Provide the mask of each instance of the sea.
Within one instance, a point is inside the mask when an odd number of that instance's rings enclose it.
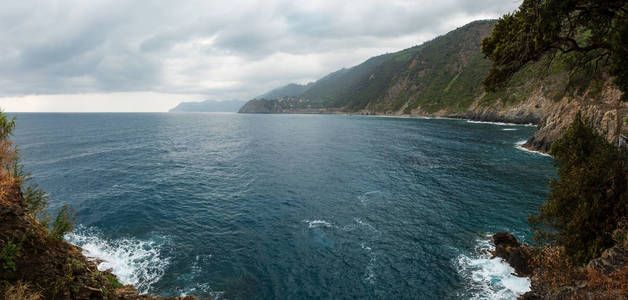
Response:
[[[51,213],[68,204],[76,211],[75,230],[64,239],[83,248],[87,256],[98,260],[100,270],[112,270],[124,284],[133,284],[143,293],[171,296],[193,295],[221,299],[511,299],[530,289],[530,279],[513,275],[514,270],[498,258],[490,260],[491,234],[505,230],[530,243],[530,229],[526,220],[548,196],[548,181],[557,175],[551,157],[519,147],[537,128],[531,126],[446,119],[397,118],[344,115],[263,115],[211,113],[18,113],[13,140],[19,145],[21,160],[35,183],[49,194]]]

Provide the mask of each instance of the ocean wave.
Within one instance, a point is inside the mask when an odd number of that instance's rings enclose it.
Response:
[[[465,279],[467,286],[465,289],[465,294],[459,296],[472,299],[514,299],[530,290],[530,279],[526,277],[519,277],[514,275],[514,269],[506,262],[500,258],[491,259],[491,254],[487,251],[494,250],[494,246],[491,241],[489,236],[477,241],[473,254],[463,254],[459,255],[454,263],[459,274]]]
[[[506,128],[502,129],[502,131],[515,131],[519,129],[516,128]]]
[[[489,124],[501,126],[537,126],[533,124],[532,123],[524,124],[513,123],[499,122],[495,122],[481,121],[465,120],[469,123],[485,124]]]
[[[538,151],[528,149],[522,146],[526,143],[526,140],[523,140],[516,143],[515,146],[516,149],[524,151],[530,153],[541,155],[549,157],[553,157],[551,155]]]
[[[334,225],[324,220],[311,220],[313,221],[308,220],[304,220],[302,221],[308,224],[308,228],[317,228],[321,227],[330,228]]]
[[[169,259],[162,257],[160,253],[162,245],[154,241],[144,241],[131,238],[127,238],[111,240],[105,238],[96,230],[92,228],[79,227],[73,232],[65,235],[65,239],[71,243],[82,248],[85,256],[92,260],[97,262],[98,269],[102,271],[110,269],[119,279],[121,283],[133,285],[142,293],[148,292],[152,285],[158,281],[165,274],[165,269],[169,263]]]

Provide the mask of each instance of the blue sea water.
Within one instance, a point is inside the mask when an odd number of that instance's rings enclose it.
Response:
[[[77,230],[65,238],[85,249],[87,255],[106,260],[98,267],[112,270],[126,283],[136,285],[141,291],[170,296],[191,294],[222,299],[367,299],[510,298],[527,290],[528,279],[511,276],[512,269],[498,260],[489,260],[485,250],[490,248],[489,233],[508,230],[525,239],[530,235],[526,219],[546,197],[548,180],[555,175],[551,158],[517,149],[518,142],[533,134],[535,127],[473,123],[462,120],[390,118],[337,115],[156,114],[18,114],[15,136],[26,170],[31,172],[35,181],[50,194],[52,211],[67,203],[77,211]]]

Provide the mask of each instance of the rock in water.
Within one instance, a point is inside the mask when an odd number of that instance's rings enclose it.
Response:
[[[493,254],[495,257],[499,257],[505,260],[508,264],[514,268],[517,275],[524,277],[529,276],[532,272],[529,264],[530,254],[526,247],[520,244],[512,234],[505,232],[500,232],[493,235],[493,241],[495,245],[495,250]]]

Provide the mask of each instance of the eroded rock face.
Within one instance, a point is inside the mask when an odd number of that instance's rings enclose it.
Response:
[[[505,232],[500,232],[493,235],[493,239],[495,246],[494,257],[499,257],[508,262],[508,264],[514,268],[517,275],[525,277],[530,275],[532,271],[529,262],[531,256],[527,247],[520,244],[512,234]]]
[[[605,136],[611,142],[616,143],[624,121],[628,112],[628,103],[620,101],[621,95],[621,91],[611,85],[610,80],[599,95],[594,98],[588,97],[586,93],[583,97],[569,98],[566,97],[550,106],[546,111],[544,116],[538,124],[537,131],[533,137],[529,139],[524,146],[545,152],[549,151],[552,142],[559,138],[562,133],[573,121],[577,113],[581,112],[583,119],[589,125]]]
[[[503,122],[507,123],[528,124],[535,124],[539,123],[553,103],[551,100],[544,96],[541,86],[533,92],[523,101],[514,105],[507,105],[500,101],[496,102],[489,106],[481,105],[481,100],[484,95],[480,96],[469,108],[466,113],[455,116],[478,121]]]

